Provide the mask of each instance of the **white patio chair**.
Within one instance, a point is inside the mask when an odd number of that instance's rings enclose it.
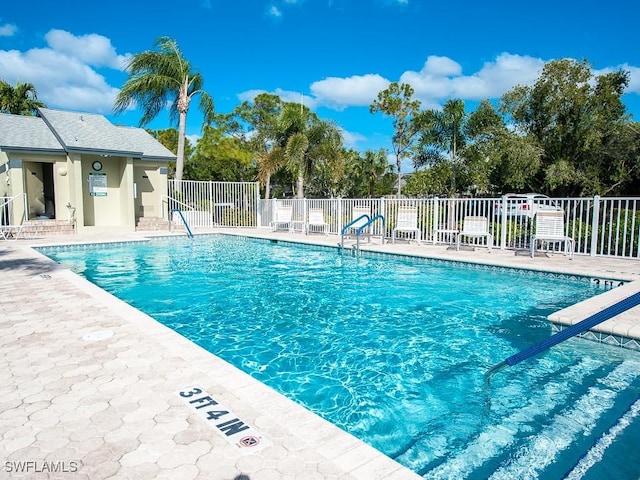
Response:
[[[321,228],[323,234],[326,235],[328,234],[329,225],[324,219],[324,210],[321,208],[310,208],[308,212],[308,221],[305,226],[305,233],[308,234],[312,228]]]
[[[293,209],[293,205],[287,205],[277,202],[276,205],[276,211],[275,220],[271,221],[270,224],[272,231],[275,231],[281,228],[291,231],[293,227],[292,219]]]
[[[530,253],[533,258],[538,241],[542,241],[550,243],[564,242],[564,247],[565,255],[568,254],[571,260],[574,252],[575,244],[574,239],[565,235],[564,212],[560,211],[552,211],[538,210],[535,216],[535,232],[531,238]]]
[[[396,233],[401,232],[410,233],[414,233],[417,243],[420,244],[421,240],[421,232],[418,226],[418,212],[416,207],[400,207],[398,210],[396,226],[392,231],[392,244],[395,244]]]
[[[370,207],[366,206],[354,206],[352,209],[352,217],[350,222],[356,222],[354,223],[343,231],[343,236],[354,236],[359,228],[366,224],[369,218],[360,218],[365,215],[370,218],[371,216],[371,212]],[[362,233],[370,237],[370,227],[367,227]]]
[[[461,231],[456,234],[456,250],[458,250],[459,252],[461,237],[465,237],[473,239],[476,238],[486,238],[488,251],[491,252],[493,244],[493,236],[489,231],[487,218],[480,216],[466,216],[463,220],[463,226]]]

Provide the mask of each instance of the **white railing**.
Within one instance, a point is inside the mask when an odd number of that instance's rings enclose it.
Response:
[[[12,197],[0,197],[0,225],[12,226],[21,225],[27,217],[28,207],[26,193],[21,193]],[[23,204],[19,207],[13,207],[20,202]]]
[[[173,201],[163,205],[163,211],[167,216],[170,209],[164,208],[171,203],[175,206],[171,208],[181,208],[192,228],[221,226],[232,227],[255,227],[260,225],[258,204],[259,200],[259,191],[258,184],[254,182],[225,182],[191,181],[185,180],[178,182],[169,180],[169,196]]]
[[[362,199],[277,199],[293,206],[293,220],[303,223],[309,208],[322,208],[329,233],[339,235],[343,226],[351,220],[353,207],[367,207],[371,216],[381,214],[386,218],[385,237],[390,238],[395,225],[399,207],[415,207],[418,212],[418,226],[423,240],[435,243],[454,243],[455,232],[461,229],[465,216],[482,216],[488,218],[489,232],[493,235],[495,248],[518,250],[528,250],[534,229],[534,217],[537,209],[562,210],[565,214],[565,234],[575,240],[576,254],[640,259],[640,197],[604,198],[599,197],[538,199],[534,202],[506,197],[494,198]],[[268,227],[275,214],[275,199],[259,201],[260,227]],[[548,251],[560,251],[563,245],[551,243],[545,246]],[[382,224],[374,226],[374,235],[381,235]]]
[[[190,213],[189,224],[195,228],[211,226],[269,228],[276,215],[276,201],[293,208],[292,219],[297,231],[303,232],[309,209],[322,209],[329,234],[340,235],[343,226],[352,220],[354,208],[367,208],[371,217],[382,214],[385,218],[385,226],[380,221],[373,225],[372,235],[390,238],[395,225],[399,207],[412,207],[417,209],[422,241],[429,243],[454,243],[455,232],[461,229],[465,216],[479,216],[487,218],[490,232],[494,239],[494,249],[528,250],[534,229],[534,216],[537,209],[562,210],[565,215],[565,234],[575,240],[575,254],[640,259],[640,197],[603,198],[599,197],[538,199],[533,203],[529,200],[507,196],[495,198],[431,198],[427,199],[391,198],[359,199],[278,199],[260,200],[258,183],[183,181],[179,183],[171,180],[169,184],[169,194],[176,202],[173,207]],[[549,251],[560,251],[563,245],[551,243],[541,246]],[[165,207],[171,206],[165,201]]]

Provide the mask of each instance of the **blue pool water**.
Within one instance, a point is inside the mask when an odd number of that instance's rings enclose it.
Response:
[[[42,252],[222,358],[428,478],[538,478],[637,479],[640,475],[640,353],[579,339],[570,340],[529,361],[497,373],[487,388],[484,375],[490,366],[553,333],[546,317],[552,312],[604,291],[587,279],[373,254],[358,258],[338,255],[337,250],[222,236],[206,236],[193,239],[158,239],[143,243],[43,248]]]

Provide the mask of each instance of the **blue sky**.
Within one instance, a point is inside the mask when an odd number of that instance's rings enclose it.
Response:
[[[225,113],[261,92],[277,93],[287,101],[303,101],[325,119],[334,119],[343,130],[347,144],[357,150],[390,148],[391,120],[369,113],[369,104],[392,81],[411,83],[424,108],[438,108],[449,98],[461,98],[472,109],[481,98],[496,99],[517,84],[532,84],[545,62],[560,58],[587,59],[596,73],[623,68],[630,72],[631,84],[623,99],[635,121],[640,121],[640,54],[637,37],[637,10],[629,0],[618,2],[615,9],[604,3],[540,0],[536,2],[477,1],[435,2],[412,0],[194,0],[144,2],[113,0],[108,2],[36,1],[25,6],[24,2],[5,2],[0,10],[0,78],[14,85],[16,81],[34,83],[41,99],[51,108],[106,114],[114,123],[136,126],[141,115],[134,110],[118,116],[111,115],[112,101],[127,77],[122,66],[128,55],[154,48],[154,40],[160,36],[174,37],[189,62],[204,75],[206,89],[214,98],[217,112]],[[202,118],[195,103],[188,113],[187,133],[193,140],[200,135]],[[148,126],[157,130],[170,127],[166,114]]]

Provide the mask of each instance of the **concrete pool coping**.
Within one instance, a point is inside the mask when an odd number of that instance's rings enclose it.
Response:
[[[28,462],[29,473],[39,479],[37,469],[56,467],[69,470],[59,478],[198,478],[267,480],[272,479],[408,479],[421,477],[194,344],[140,312],[31,249],[39,245],[140,240],[153,235],[149,231],[130,234],[63,237],[0,243],[0,303],[4,311],[0,328],[0,478],[19,478],[19,462]],[[561,255],[529,258],[506,251],[481,249],[453,251],[442,245],[378,244],[362,244],[366,250],[578,275],[629,282],[624,289],[640,291],[640,261],[579,256],[570,261]],[[272,443],[259,452],[244,454],[177,394],[196,384]],[[217,229],[212,232],[336,247],[338,236],[306,235],[264,230]],[[623,292],[619,286],[601,296]]]

